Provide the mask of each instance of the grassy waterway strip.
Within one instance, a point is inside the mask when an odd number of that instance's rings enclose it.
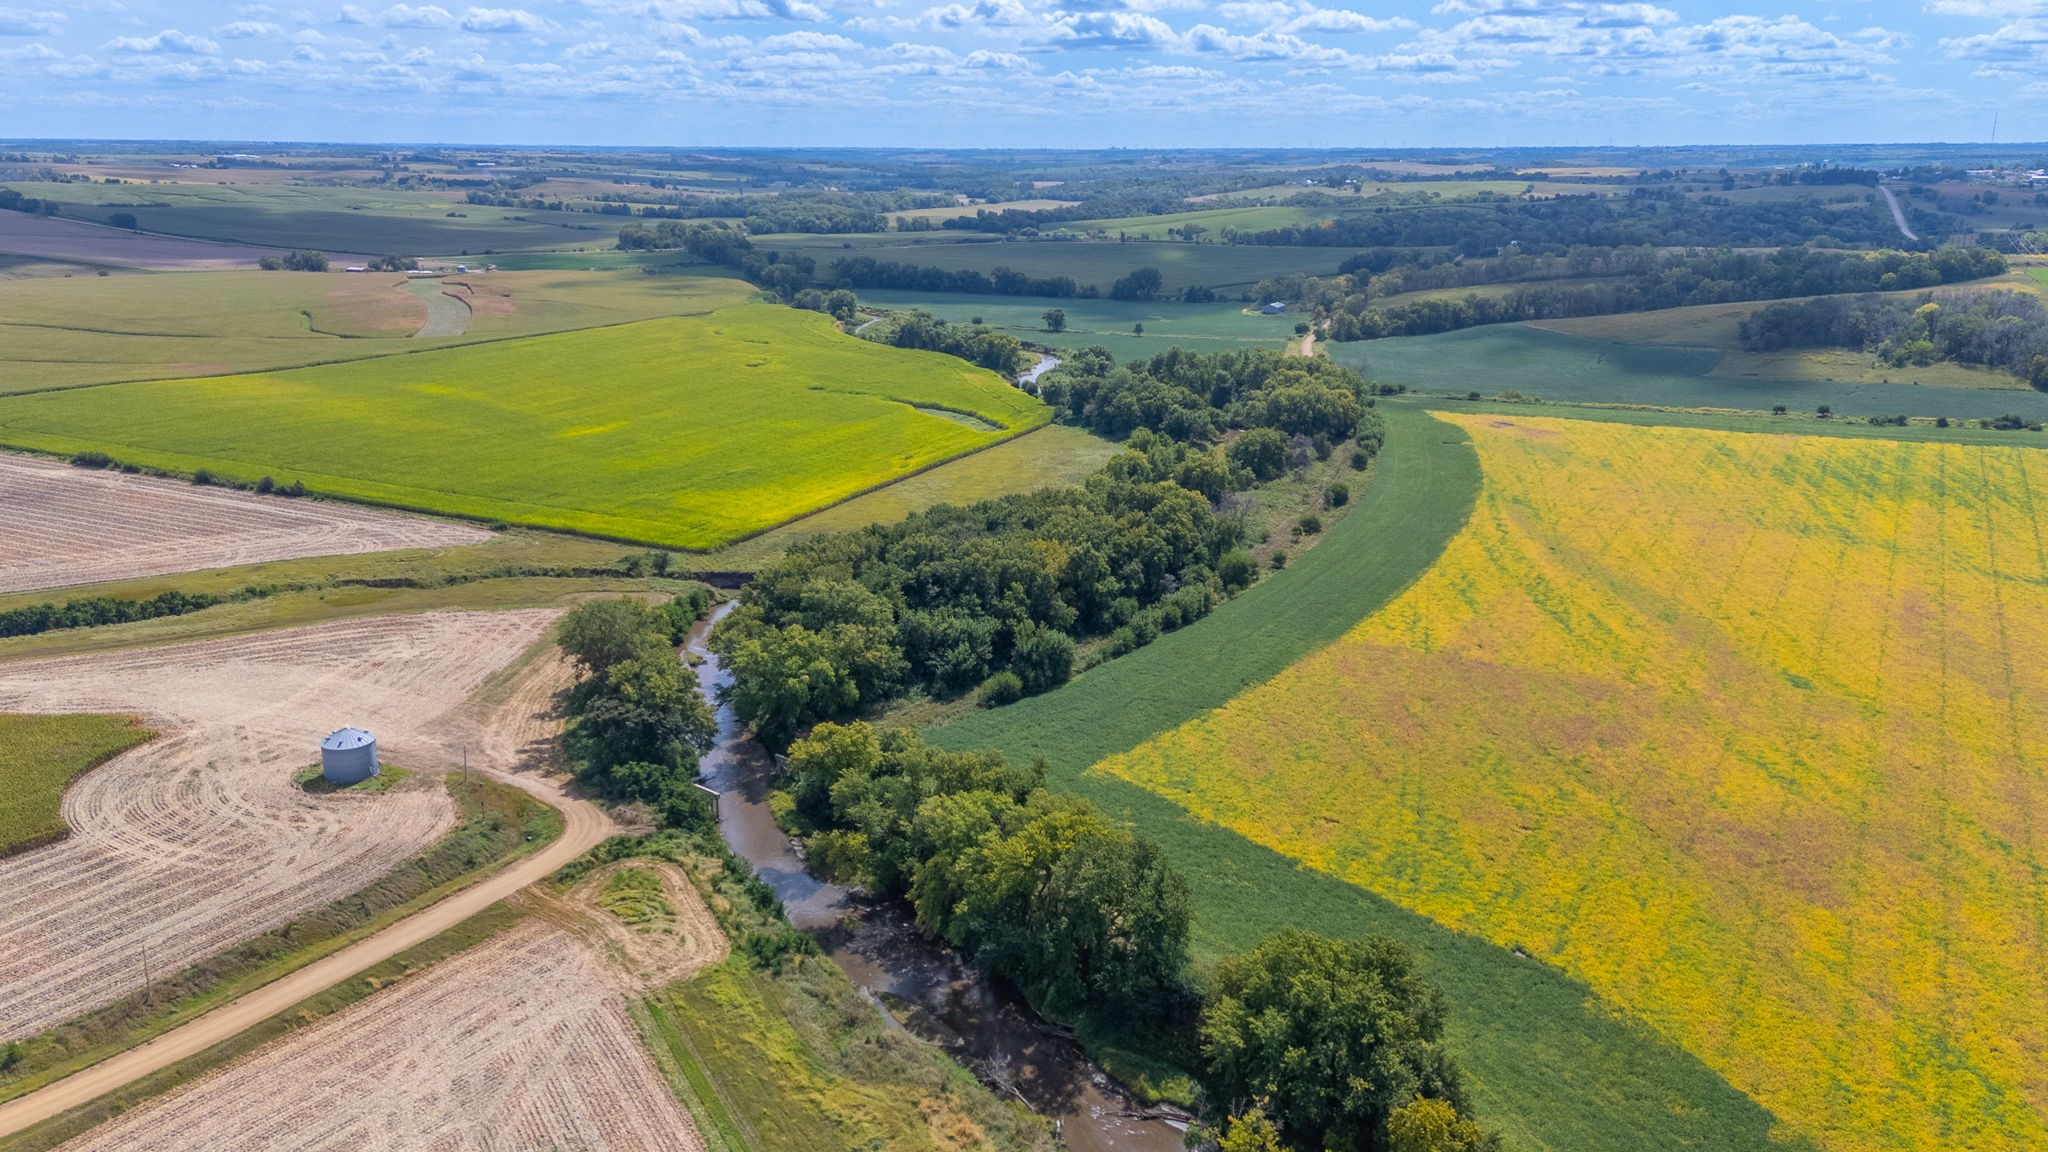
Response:
[[[1134,786],[1088,771],[1098,762],[1219,705],[1336,638],[1404,590],[1437,559],[1476,501],[1480,478],[1476,454],[1462,431],[1408,405],[1387,405],[1388,437],[1372,484],[1355,512],[1336,524],[1319,546],[1199,622],[1085,674],[1059,690],[934,730],[933,739],[951,748],[994,747],[1019,760],[1043,753],[1055,785],[1080,793],[1160,842],[1195,891],[1197,959],[1211,961],[1292,925],[1353,937],[1378,932],[1401,939],[1420,955],[1449,998],[1451,1043],[1471,1077],[1484,1120],[1524,1147],[1623,1152],[1651,1148],[1784,1149],[1771,1139],[1773,1117],[1689,1054],[1604,1008],[1582,983],[1472,936],[1456,933],[1359,888],[1302,867],[1225,829],[1195,821],[1176,805]]]

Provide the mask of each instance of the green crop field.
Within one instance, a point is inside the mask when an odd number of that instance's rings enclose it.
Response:
[[[0,715],[0,857],[62,836],[68,830],[60,811],[64,790],[78,776],[153,735],[129,717],[87,714],[49,715],[8,715]]]
[[[1241,303],[1192,305],[1169,302],[1132,302],[1097,299],[1064,299],[872,291],[859,294],[863,303],[885,309],[922,309],[951,322],[966,322],[978,317],[988,324],[1034,344],[1058,348],[1106,347],[1122,360],[1146,357],[1176,346],[1205,353],[1249,346],[1277,348],[1296,338],[1292,327],[1300,317],[1290,314],[1271,316],[1246,313]],[[1042,314],[1055,307],[1067,315],[1063,333],[1046,332]],[[1133,332],[1142,323],[1144,333]]]
[[[1248,292],[1257,282],[1270,277],[1299,274],[1328,275],[1357,250],[1345,248],[1286,247],[1151,241],[1100,241],[954,242],[920,243],[891,236],[887,242],[859,243],[853,238],[768,236],[754,240],[759,247],[798,252],[818,260],[821,271],[840,255],[862,255],[881,261],[987,273],[1002,266],[1034,277],[1067,276],[1105,292],[1114,281],[1143,266],[1161,270],[1166,290],[1174,292],[1199,284],[1233,295]]]
[[[351,187],[229,184],[106,184],[18,182],[4,185],[32,197],[59,201],[62,215],[103,224],[117,211],[134,215],[140,230],[201,239],[283,247],[315,247],[337,252],[451,256],[489,251],[582,244],[617,237],[618,221],[596,215],[470,205],[454,194]]]
[[[1475,390],[1489,396],[1507,389],[1556,401],[1766,410],[1778,404],[1807,412],[1827,403],[1836,414],[1979,418],[2011,412],[2037,420],[2048,419],[2048,395],[2010,386],[2005,378],[1986,373],[1975,375],[2007,386],[1997,388],[1915,385],[1913,369],[1897,369],[1892,383],[1720,374],[1729,353],[1718,347],[1628,343],[1587,338],[1526,325],[1512,324],[1479,327],[1435,335],[1321,345],[1334,360],[1365,371],[1374,379],[1428,392],[1461,394]],[[1959,377],[1954,370],[1940,374],[1950,383]]]
[[[782,556],[792,544],[824,533],[852,531],[874,524],[892,524],[940,503],[963,504],[1051,487],[1079,485],[1121,448],[1114,442],[1069,425],[1045,424],[1029,432],[839,503],[703,556],[694,566],[707,570],[754,570]],[[7,600],[0,596],[0,611]]]
[[[122,384],[0,398],[0,443],[67,454],[90,450],[177,472],[302,481],[315,492],[448,514],[494,519],[693,549],[714,547],[1039,425],[1048,417],[1041,405],[994,374],[940,354],[897,350],[846,337],[823,315],[753,304],[712,314],[275,373]],[[951,414],[968,413],[996,429],[971,426]]]
[[[755,291],[743,282],[714,276],[563,272],[498,273],[410,283],[397,274],[206,271],[110,277],[82,277],[0,281],[0,394],[115,382],[288,368],[675,315],[700,314],[745,300]],[[463,335],[414,339],[428,308],[409,288],[430,292],[452,290],[471,302],[474,313]]]
[[[1771,1116],[1693,1057],[1601,1004],[1582,983],[1474,937],[1449,931],[1366,891],[1314,872],[1226,830],[1196,821],[1170,802],[1089,768],[1226,702],[1336,638],[1395,596],[1431,565],[1463,523],[1480,485],[1477,458],[1463,432],[1406,405],[1387,407],[1388,443],[1357,511],[1337,522],[1320,545],[1203,620],[1077,678],[1059,690],[935,730],[932,737],[950,748],[995,747],[1020,760],[1043,753],[1054,784],[1086,795],[1160,842],[1194,888],[1197,959],[1206,963],[1292,925],[1348,936],[1391,934],[1414,948],[1449,996],[1451,1047],[1470,1074],[1484,1121],[1503,1130],[1515,1147],[1630,1152],[1646,1148],[1797,1149],[1802,1144],[1773,1142]]]
[[[1333,217],[1335,213],[1327,210],[1279,205],[1208,208],[1158,215],[1077,221],[1052,227],[1083,231],[1103,231],[1164,240],[1169,237],[1169,230],[1195,225],[1214,233],[1227,229],[1251,232],[1314,224]]]

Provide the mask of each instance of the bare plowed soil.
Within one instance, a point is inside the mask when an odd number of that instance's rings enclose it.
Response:
[[[470,526],[334,503],[260,496],[157,478],[83,469],[50,459],[0,454],[0,593],[55,587],[309,556],[353,554],[409,548],[465,545],[488,539],[488,533]]]
[[[161,270],[191,270],[254,267],[262,256],[274,254],[278,250],[142,233],[95,224],[10,211],[0,218],[0,252],[40,257]]]
[[[614,973],[571,933],[544,920],[529,920],[508,932],[119,1119],[66,1146],[79,1152],[213,1150],[227,1148],[292,1149],[296,1152],[397,1150],[540,1152],[567,1148],[593,1152],[701,1152],[707,1146],[647,1055],[623,1006]]]
[[[0,863],[0,1039],[32,1033],[139,987],[145,947],[152,975],[162,975],[361,888],[449,828],[454,810],[431,772],[460,762],[463,744],[477,767],[528,768],[530,738],[483,738],[497,722],[535,730],[551,722],[540,680],[556,683],[554,661],[535,661],[502,690],[490,680],[542,637],[555,612],[531,610],[387,617],[148,649],[0,665],[0,712],[140,712],[162,735],[83,777],[65,796],[64,815],[74,834],[66,841]],[[383,759],[419,772],[419,784],[378,795],[304,793],[295,774],[318,759],[318,738],[346,723],[375,731]]]

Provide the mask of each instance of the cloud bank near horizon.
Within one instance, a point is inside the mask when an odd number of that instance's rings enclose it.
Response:
[[[220,4],[143,0],[44,1],[0,9],[0,93],[13,111],[8,135],[619,144],[1025,146],[1366,146],[1939,140],[1985,139],[1998,116],[2001,139],[2048,139],[2048,0],[1731,0],[1404,0],[1366,5],[1287,0],[502,0],[506,6],[426,3]]]

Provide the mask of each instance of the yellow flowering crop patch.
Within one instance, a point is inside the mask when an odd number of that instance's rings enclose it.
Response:
[[[1559,965],[1697,1055],[1797,1131],[1836,1151],[2048,1148],[2048,525],[2048,452],[1640,427],[1578,421],[1461,415],[1480,453],[1484,487],[1469,524],[1417,585],[1341,640],[1211,714],[1098,767],[1168,796],[1198,815],[1435,918]]]

